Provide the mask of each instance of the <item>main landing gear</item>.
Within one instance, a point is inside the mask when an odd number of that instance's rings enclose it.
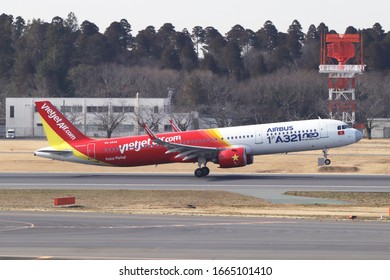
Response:
[[[195,170],[194,175],[199,178],[205,176],[207,176],[210,172],[209,168],[205,166],[201,168],[198,168]]]
[[[328,158],[328,150],[326,149],[324,150],[322,150],[324,158],[325,159],[324,162],[325,165],[329,165],[331,164],[331,160],[329,159]]]
[[[206,166],[207,162],[205,158],[203,157],[199,157],[198,160],[198,164],[199,168],[198,168],[194,171],[194,175],[199,178],[205,176],[209,175],[210,171],[210,169]],[[200,166],[204,165],[203,166],[203,167]]]

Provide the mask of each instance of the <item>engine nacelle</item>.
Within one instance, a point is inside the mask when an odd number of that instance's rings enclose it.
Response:
[[[249,154],[246,155],[247,161],[247,165],[253,164],[254,162],[254,156],[252,155],[247,155]]]
[[[240,167],[244,166],[248,164],[245,148],[232,148],[230,149],[224,150],[220,152],[218,158],[218,162],[221,168],[229,168]],[[253,157],[251,158],[252,162],[250,163],[253,163]]]

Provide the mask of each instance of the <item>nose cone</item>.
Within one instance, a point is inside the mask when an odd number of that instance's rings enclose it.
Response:
[[[361,133],[359,130],[355,130],[355,140],[356,142],[360,141],[363,137],[362,131]]]

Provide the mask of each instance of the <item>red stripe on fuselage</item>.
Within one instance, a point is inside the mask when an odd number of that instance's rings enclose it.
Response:
[[[182,158],[174,158],[178,153],[164,154],[168,150],[163,146],[157,145],[146,135],[141,136],[127,137],[95,140],[74,145],[73,147],[82,153],[94,158],[99,161],[116,166],[134,166],[160,164],[174,162],[182,162]],[[174,143],[193,146],[208,147],[216,147],[221,148],[229,146],[225,141],[217,137],[214,130],[199,130],[195,131],[181,132],[158,134],[157,137],[164,141]],[[196,158],[187,161],[192,162],[197,160]]]

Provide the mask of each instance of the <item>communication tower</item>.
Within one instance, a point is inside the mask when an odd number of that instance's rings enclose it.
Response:
[[[360,34],[324,34],[321,37],[321,48],[319,72],[328,74],[329,100],[329,110],[330,118],[342,120],[351,126],[355,126],[355,111],[356,107],[355,92],[356,85],[355,74],[363,74],[365,66],[363,63],[363,49],[362,38]]]

